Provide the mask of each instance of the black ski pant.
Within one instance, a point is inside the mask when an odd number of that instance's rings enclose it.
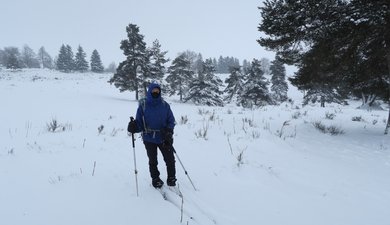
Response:
[[[175,178],[176,171],[175,168],[175,159],[173,150],[164,146],[162,145],[164,144],[157,144],[149,142],[144,142],[144,143],[147,153],[149,160],[149,168],[150,174],[152,179],[158,178],[160,174],[159,170],[158,169],[158,155],[157,148],[159,148],[163,156],[164,161],[165,161],[167,172],[167,176]]]

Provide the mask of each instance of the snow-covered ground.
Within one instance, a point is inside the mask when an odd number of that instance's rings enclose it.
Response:
[[[137,198],[131,140],[126,131],[129,116],[135,115],[137,103],[134,99],[134,93],[121,93],[107,82],[110,74],[67,74],[44,70],[30,70],[15,72],[1,70],[0,75],[0,224],[13,225],[126,225],[132,224],[157,225],[189,224],[252,225],[390,225],[390,137],[383,135],[389,108],[384,105],[385,111],[365,111],[356,109],[360,102],[350,102],[349,106],[331,105],[321,109],[318,105],[304,107],[300,105],[302,94],[291,88],[289,93],[294,102],[255,110],[244,110],[231,105],[221,108],[179,103],[177,97],[165,98],[170,103],[177,121],[174,146],[188,173],[198,190],[194,190],[178,161],[176,165],[179,188],[183,194],[184,205],[179,197],[173,194],[168,202],[151,186],[146,155],[141,139],[137,136],[135,147],[138,173],[139,193]],[[315,127],[315,123],[334,130],[338,135],[323,133]],[[165,164],[160,156],[161,179],[166,180]],[[59,128],[53,132],[47,128],[55,119]],[[184,215],[181,221],[181,207]]]

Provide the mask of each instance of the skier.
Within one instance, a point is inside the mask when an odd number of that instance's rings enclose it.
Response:
[[[159,84],[155,83],[151,83],[148,88],[147,95],[145,99],[140,100],[136,115],[136,119],[128,123],[128,132],[133,133],[142,132],[142,136],[149,161],[149,169],[152,180],[152,185],[156,188],[161,188],[164,183],[160,178],[160,173],[157,166],[158,165],[157,148],[159,148],[163,156],[166,165],[167,173],[167,186],[176,186],[176,180],[175,159],[172,147],[173,141],[173,131],[175,124],[175,119],[169,104],[162,99],[161,94],[161,88]]]

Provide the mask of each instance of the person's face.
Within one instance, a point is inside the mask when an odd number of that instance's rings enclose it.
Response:
[[[152,90],[151,94],[153,98],[157,98],[158,97],[160,93],[160,89],[156,88],[152,89]]]

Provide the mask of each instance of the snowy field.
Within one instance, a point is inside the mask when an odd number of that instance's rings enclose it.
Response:
[[[383,105],[384,111],[366,111],[355,109],[361,102],[350,102],[349,106],[332,105],[322,108],[317,105],[301,107],[302,94],[291,88],[289,95],[295,101],[278,106],[270,106],[255,110],[246,110],[229,105],[222,108],[199,106],[178,102],[177,97],[167,97],[177,121],[174,146],[187,171],[198,190],[194,190],[178,161],[176,165],[179,187],[185,200],[172,193],[168,202],[151,185],[146,154],[141,139],[137,136],[135,147],[138,173],[139,193],[137,198],[131,140],[126,131],[129,116],[134,116],[137,105],[132,92],[122,93],[107,82],[110,74],[67,74],[44,70],[30,70],[15,72],[1,70],[0,75],[0,223],[6,225],[149,225],[199,224],[240,225],[390,225],[390,137],[383,135],[389,107]],[[165,165],[160,155],[159,166],[162,180],[166,179]],[[57,128],[53,131],[48,128],[57,121]]]

